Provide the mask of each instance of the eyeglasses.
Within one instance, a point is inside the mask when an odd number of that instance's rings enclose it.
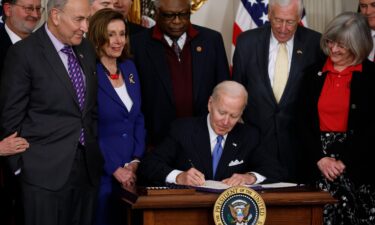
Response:
[[[34,11],[35,9],[35,11],[38,15],[42,14],[43,10],[44,12],[44,7],[38,6],[35,7],[30,5],[31,6],[26,6],[17,4],[13,4],[13,5],[21,7],[24,10],[26,14],[32,14]]]
[[[340,50],[346,50],[349,48],[342,43],[334,41],[329,39],[325,39],[325,40],[327,47],[332,48],[336,45],[336,47]]]
[[[166,20],[171,21],[175,20],[177,17],[181,20],[186,20],[190,19],[190,17],[191,13],[189,12],[170,13],[160,12],[161,17],[162,17]]]
[[[285,20],[278,18],[274,18],[270,21],[272,22],[276,25],[278,26],[282,26],[285,22],[286,26],[287,26],[291,27],[297,25],[298,21],[294,20]]]

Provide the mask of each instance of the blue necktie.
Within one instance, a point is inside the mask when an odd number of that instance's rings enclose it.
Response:
[[[81,69],[81,68],[77,59],[73,52],[72,48],[69,46],[65,46],[61,51],[68,56],[68,73],[76,93],[81,111],[83,110],[85,99],[85,85],[83,75]],[[79,139],[79,141],[83,146],[85,142],[84,139],[84,133],[82,128]]]
[[[213,150],[212,159],[213,173],[213,177],[215,177],[216,172],[218,164],[222,154],[223,149],[221,144],[223,139],[223,136],[219,135],[217,137],[217,142]]]

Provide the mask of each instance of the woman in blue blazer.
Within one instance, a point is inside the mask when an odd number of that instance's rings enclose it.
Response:
[[[140,85],[136,69],[132,61],[127,59],[127,40],[124,20],[121,14],[110,9],[103,9],[94,14],[90,21],[90,25],[88,37],[94,45],[99,59],[97,66],[98,88],[98,130],[100,147],[105,160],[104,172],[101,181],[101,185],[99,193],[98,211],[97,215],[96,224],[120,224],[121,208],[121,202],[119,202],[119,193],[122,188],[128,189],[134,186],[136,181],[136,171],[138,167],[139,160],[143,155],[145,147],[145,138],[144,119],[141,110],[141,106]]]

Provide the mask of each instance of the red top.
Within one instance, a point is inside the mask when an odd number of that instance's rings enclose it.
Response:
[[[323,68],[323,72],[328,72],[321,93],[318,103],[318,109],[320,124],[320,130],[327,132],[346,132],[347,130],[349,109],[350,99],[350,84],[352,77],[353,71],[362,71],[362,64],[347,67],[343,71],[339,72],[334,69],[333,63],[330,58],[328,58],[324,67]]]

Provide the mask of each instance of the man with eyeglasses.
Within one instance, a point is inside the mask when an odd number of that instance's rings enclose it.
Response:
[[[297,178],[297,153],[304,149],[299,149],[296,123],[297,97],[303,70],[324,56],[319,47],[321,34],[299,25],[303,11],[303,0],[270,0],[268,7],[268,18],[270,23],[258,28],[244,32],[238,37],[233,62],[233,79],[243,84],[249,93],[248,105],[243,115],[244,123],[257,125],[261,129],[262,147],[267,151],[277,157],[284,169],[287,180],[295,182]]]
[[[30,35],[35,28],[39,21],[44,8],[41,5],[41,0],[2,0],[3,14],[3,20],[5,20],[5,26],[0,28],[0,71],[1,71],[8,47],[20,40],[25,38]]]
[[[131,37],[132,50],[139,75],[142,89],[142,102],[146,128],[148,133],[147,141],[149,145],[156,145],[167,135],[171,122],[177,118],[206,115],[208,110],[206,104],[215,85],[221,81],[229,79],[229,68],[222,37],[218,32],[200,26],[192,25],[190,21],[191,0],[156,0],[156,26]]]
[[[368,57],[369,60],[375,62],[375,0],[359,0],[359,9],[362,14],[366,17],[369,24],[369,26],[371,30],[371,35],[373,39],[374,46]]]
[[[84,33],[88,32],[88,22],[90,15],[90,0],[49,0],[47,5],[48,13],[47,23],[42,26],[28,37],[9,48],[7,57],[4,63],[0,90],[1,128],[1,135],[8,135],[16,131],[30,143],[30,147],[23,153],[7,157],[12,172],[18,175],[22,189],[25,225],[92,225],[98,191],[98,186],[103,167],[103,159],[97,141],[96,99],[97,93],[97,86],[95,50],[89,41],[84,38]]]

